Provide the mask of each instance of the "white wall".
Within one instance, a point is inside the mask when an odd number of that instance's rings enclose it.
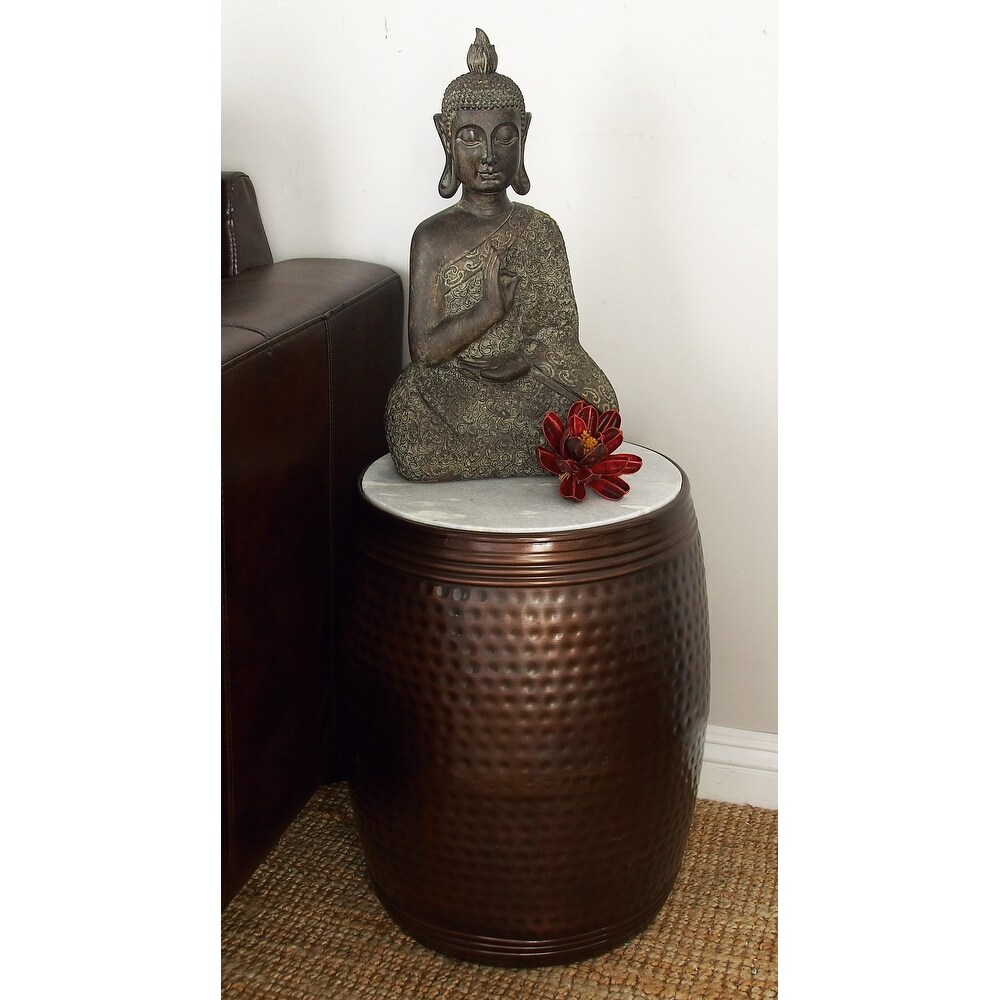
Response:
[[[486,31],[499,52],[499,70],[519,82],[533,119],[525,160],[533,188],[525,200],[555,217],[566,239],[581,318],[581,341],[613,381],[620,399],[627,438],[667,454],[688,471],[706,552],[713,644],[712,724],[738,729],[777,733],[777,0],[643,0],[592,5],[546,0],[514,11],[460,14],[461,6],[413,0],[223,0],[222,169],[244,169],[255,182],[274,257],[347,256],[387,263],[406,277],[410,235],[417,222],[445,206],[436,189],[444,159],[431,120],[447,83],[462,72],[476,26]]]

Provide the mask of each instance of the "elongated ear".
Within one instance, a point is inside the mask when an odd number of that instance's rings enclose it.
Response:
[[[458,179],[454,167],[451,140],[448,120],[444,114],[439,113],[434,115],[434,122],[445,153],[445,167],[439,183],[439,194],[446,199],[454,196],[458,188]]]
[[[527,135],[531,120],[531,113],[525,111],[522,115],[521,138],[520,136],[521,150],[520,165],[516,175],[511,184],[516,193],[522,196],[526,195],[530,189],[530,181],[525,171],[524,162],[524,148]]]

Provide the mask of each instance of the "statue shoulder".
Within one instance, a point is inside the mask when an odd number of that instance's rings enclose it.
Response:
[[[451,206],[420,222],[415,229],[411,241],[412,245],[426,245],[427,243],[439,241],[449,233],[453,227],[453,221],[455,209]]]
[[[546,230],[558,233],[560,232],[559,227],[555,220],[548,214],[532,206],[527,205],[523,203],[518,203],[518,208],[525,213],[525,218],[534,226]]]
[[[417,261],[434,268],[455,256],[455,246],[461,243],[461,234],[457,231],[460,220],[456,219],[455,208],[451,206],[419,223],[413,232],[410,249],[411,268]]]
[[[544,212],[530,206],[519,203],[525,212],[526,220],[535,234],[544,238],[554,246],[565,251],[565,242],[559,226],[551,216]]]

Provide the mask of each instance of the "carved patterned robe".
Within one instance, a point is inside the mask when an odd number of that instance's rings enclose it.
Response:
[[[404,370],[391,391],[386,410],[386,431],[392,457],[402,476],[416,481],[441,481],[543,474],[536,462],[534,445],[543,443],[539,423],[549,409],[564,413],[573,400],[584,397],[602,410],[618,404],[608,379],[579,344],[577,311],[563,238],[554,219],[528,206],[515,203],[509,216],[480,244],[443,268],[439,278],[444,284],[447,315],[459,314],[482,299],[483,270],[491,246],[500,253],[502,270],[522,277],[507,315],[454,358],[433,366],[411,364]],[[497,358],[514,351],[526,355],[532,366],[527,374],[507,383],[487,382],[460,366],[456,359]]]

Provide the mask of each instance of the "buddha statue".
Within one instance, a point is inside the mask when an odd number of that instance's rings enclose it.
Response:
[[[524,146],[531,120],[518,84],[497,72],[496,51],[479,28],[468,55],[469,72],[450,82],[434,120],[446,157],[438,192],[447,199],[462,191],[458,202],[420,223],[413,234],[410,257],[408,335],[411,360],[391,390],[386,409],[386,431],[391,455],[400,474],[409,480],[429,482],[545,474],[536,461],[535,446],[543,442],[539,425],[548,410],[564,413],[575,400],[585,399],[602,411],[618,405],[610,381],[579,344],[577,312],[566,251],[560,229],[548,215],[508,197],[508,187],[523,197],[531,187],[524,166]]]

